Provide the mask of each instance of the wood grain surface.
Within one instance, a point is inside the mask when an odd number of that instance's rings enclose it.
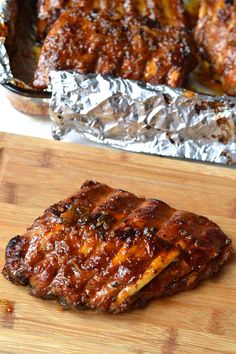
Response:
[[[205,215],[220,225],[226,234],[231,237],[236,246],[236,170],[228,168],[122,152],[106,148],[91,148],[83,146],[16,136],[0,133],[0,268],[3,268],[5,247],[9,239],[17,234],[21,234],[45,208],[76,191],[86,179],[92,179],[109,184],[114,187],[125,189],[140,195],[161,199],[178,209],[182,209]],[[6,313],[3,305],[0,304],[0,353],[8,354],[47,353],[133,353],[137,354],[152,353],[174,354],[178,353],[195,354],[226,353],[236,354],[236,260],[233,256],[217,276],[202,283],[197,289],[179,294],[167,299],[155,299],[144,309],[116,315],[101,314],[90,311],[60,311],[57,304],[52,301],[44,301],[29,296],[27,288],[14,286],[0,275],[0,299],[7,299],[14,302],[14,313]]]

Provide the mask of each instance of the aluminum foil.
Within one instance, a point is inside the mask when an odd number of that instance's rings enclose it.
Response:
[[[16,0],[0,0],[0,83],[6,83],[10,81],[17,87],[32,89],[29,85],[31,82],[35,66],[36,58],[35,50],[36,46],[36,28],[35,24],[36,20],[35,7],[35,2],[31,0],[24,0],[23,2]]]
[[[53,135],[55,139],[75,140],[82,135],[88,140],[131,151],[198,160],[232,165],[236,165],[236,99],[227,97],[215,97],[197,94],[181,89],[173,89],[169,87],[160,85],[156,86],[119,78],[99,75],[83,75],[66,71],[51,72],[51,82],[52,96],[50,106],[50,113],[53,123]]]
[[[12,0],[0,0],[0,24],[2,25],[6,23],[7,23],[10,18],[10,1]]]
[[[181,89],[172,89],[166,86],[154,86],[118,78],[106,77],[99,75],[91,75],[85,76],[70,72],[63,71],[51,73],[51,84],[52,96],[50,106],[50,113],[53,124],[53,135],[55,139],[63,139],[71,141],[81,141],[81,135],[88,141],[99,143],[131,151],[140,152],[227,164],[236,165],[236,102],[234,98],[200,95]],[[34,7],[35,3],[31,0],[18,1],[14,0],[0,0],[0,83],[12,81],[19,82],[22,87],[30,82],[35,58],[32,54],[32,46],[35,42],[35,16]],[[4,44],[7,44],[8,50],[15,49],[9,59]]]
[[[0,36],[0,83],[3,83],[11,81],[13,77],[11,70],[10,65],[9,57],[8,57],[4,43],[4,38],[1,38]]]
[[[0,83],[4,83],[10,81],[13,77],[10,66],[10,63],[8,55],[5,47],[6,33],[7,35],[6,29],[6,25],[10,18],[10,1],[8,0],[0,0]]]

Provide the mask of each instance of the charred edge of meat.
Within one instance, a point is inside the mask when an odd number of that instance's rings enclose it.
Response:
[[[13,283],[17,285],[21,285],[26,286],[28,283],[29,279],[25,276],[23,268],[21,266],[21,262],[23,261],[26,251],[28,247],[28,240],[25,238],[21,236],[17,235],[8,242],[5,255],[6,263],[2,271],[3,276],[7,279]]]

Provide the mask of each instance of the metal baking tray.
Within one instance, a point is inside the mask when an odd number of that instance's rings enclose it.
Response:
[[[7,80],[1,85],[4,87],[7,98],[16,109],[28,115],[44,117],[49,115],[49,101],[51,96],[51,92],[35,90],[30,87],[30,82],[31,78],[37,58],[36,49],[37,51],[36,32],[36,1],[28,0],[21,1],[13,0],[2,0],[0,3],[0,36],[5,45],[10,62],[10,65],[13,76],[12,80]]]
[[[37,58],[37,52],[40,50],[36,38],[36,0],[2,0],[0,3],[0,37],[6,36],[6,46],[8,55],[10,59],[10,64],[13,75],[13,79],[9,82],[3,84],[8,98],[13,106],[18,110],[29,115],[36,116],[48,116],[49,101],[51,96],[50,91],[41,91],[30,88],[30,82]],[[212,81],[208,87],[197,81],[195,72],[189,78],[187,85],[187,89],[193,89],[197,92],[209,94],[215,93],[212,87]],[[185,7],[193,17],[200,0],[184,0]],[[216,94],[219,95],[220,91],[216,85]]]

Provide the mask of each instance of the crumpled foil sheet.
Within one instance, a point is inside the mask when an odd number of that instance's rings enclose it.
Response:
[[[8,57],[4,43],[4,39],[0,37],[0,83],[5,83],[11,81],[13,77],[11,70],[10,65],[9,57]]]
[[[66,139],[71,136],[78,136],[82,135],[92,142],[100,143],[126,150],[181,158],[185,158],[225,164],[236,165],[236,99],[227,97],[217,97],[195,94],[189,91],[167,87],[162,85],[154,86],[124,79],[92,74],[87,76],[67,71],[51,72],[51,81],[52,97],[50,107],[50,113],[53,123],[53,135],[55,139]]]
[[[110,146],[131,151],[220,163],[225,164],[236,165],[236,99],[225,97],[213,97],[195,94],[181,89],[172,89],[166,86],[154,86],[147,84],[134,82],[120,78],[104,77],[100,75],[89,75],[85,76],[67,71],[52,72],[51,83],[52,97],[50,107],[50,112],[53,123],[53,138],[73,141],[80,140],[81,135],[92,142],[106,144]],[[4,44],[7,31],[6,25],[14,16],[15,6],[20,3],[24,7],[28,21],[23,20],[13,33],[25,33],[24,42],[27,38],[31,40],[28,30],[32,31],[32,0],[25,0],[21,3],[15,0],[0,0],[0,83],[5,83],[15,79],[26,78],[24,65],[29,68],[29,61],[23,60],[20,66],[17,61],[9,60]],[[21,70],[14,78],[10,66],[14,67],[14,76],[19,68]],[[31,46],[33,41],[29,41]]]
[[[9,19],[10,18],[9,11],[9,4],[11,0],[0,0],[0,24],[2,25],[6,23]]]
[[[0,33],[0,83],[4,83],[10,81],[13,77],[11,70],[10,65],[9,57],[8,57],[4,43],[5,43],[4,30],[1,30]],[[10,16],[9,7],[9,0],[0,0],[0,24],[1,28],[5,29],[5,25],[9,20]]]

